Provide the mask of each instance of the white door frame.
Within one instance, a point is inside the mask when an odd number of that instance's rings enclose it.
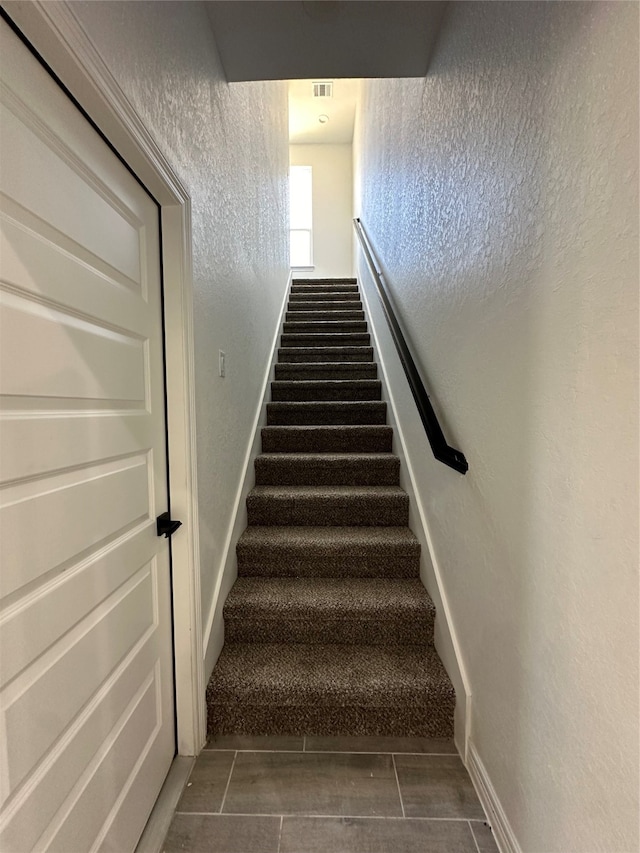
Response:
[[[7,13],[128,165],[157,200],[161,208],[163,277],[165,313],[168,446],[170,463],[169,480],[172,515],[183,522],[182,529],[172,538],[175,677],[178,755],[196,756],[206,740],[205,690],[201,611],[196,458],[191,237],[191,202],[189,194],[169,164],[66,1],[15,0],[5,5]]]

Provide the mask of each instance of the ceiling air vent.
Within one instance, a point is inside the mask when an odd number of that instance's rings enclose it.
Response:
[[[313,98],[331,98],[333,93],[333,81],[322,81],[320,82],[313,82]]]

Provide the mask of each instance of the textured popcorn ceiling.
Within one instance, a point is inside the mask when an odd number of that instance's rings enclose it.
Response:
[[[288,276],[288,144],[286,83],[225,83],[208,17],[203,4],[192,2],[80,2],[72,5],[109,67],[192,196],[197,427],[203,618],[206,625],[236,493],[243,473],[244,458]],[[218,349],[226,353],[226,379],[218,378]]]
[[[638,395],[638,195],[638,6],[630,3],[453,3],[426,79],[367,81],[355,143],[360,210],[424,372],[450,442],[464,451],[471,467],[465,479],[429,459],[427,442],[412,445],[434,544],[473,693],[472,738],[523,851],[537,853],[638,850],[638,552],[637,547]]]

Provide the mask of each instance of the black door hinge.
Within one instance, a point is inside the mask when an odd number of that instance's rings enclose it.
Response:
[[[158,516],[156,520],[157,530],[157,536],[164,536],[168,539],[182,525],[182,521],[170,519],[170,512],[165,512]]]

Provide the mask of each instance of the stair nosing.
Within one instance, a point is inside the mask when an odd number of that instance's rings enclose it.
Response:
[[[293,390],[299,390],[304,386],[310,386],[310,389],[346,388],[350,387],[353,388],[379,390],[382,384],[380,379],[370,379],[302,379],[298,380],[284,379],[274,379],[270,384],[278,389],[290,388]],[[307,402],[326,402],[323,400],[311,400]]]
[[[353,613],[356,618],[379,618],[380,613],[371,603],[390,602],[396,609],[404,608],[405,613],[435,616],[435,605],[419,578],[372,578],[360,577],[338,578],[285,578],[273,577],[240,577],[230,592],[224,606],[225,616],[243,609],[254,609],[260,617],[277,619],[284,615],[295,619],[308,618],[309,611],[329,613],[337,617],[350,618]],[[318,589],[330,590],[324,599],[309,600],[309,596],[315,595]],[[356,611],[347,610],[354,605],[349,596],[356,598]],[[286,600],[280,599],[280,594],[289,594]],[[277,600],[275,607],[269,597]]]
[[[398,485],[334,485],[330,486],[322,485],[294,485],[256,485],[250,490],[249,495],[255,497],[271,497],[275,493],[286,493],[294,490],[294,496],[301,497],[305,491],[309,491],[309,497],[319,496],[324,492],[330,492],[334,497],[337,490],[339,496],[347,497],[360,495],[401,498],[403,500],[408,499],[408,493]]]
[[[358,407],[373,406],[381,407],[387,405],[386,401],[378,400],[311,400],[307,401],[269,401],[266,406],[303,406],[307,407],[340,406]],[[322,427],[322,424],[317,425]]]

